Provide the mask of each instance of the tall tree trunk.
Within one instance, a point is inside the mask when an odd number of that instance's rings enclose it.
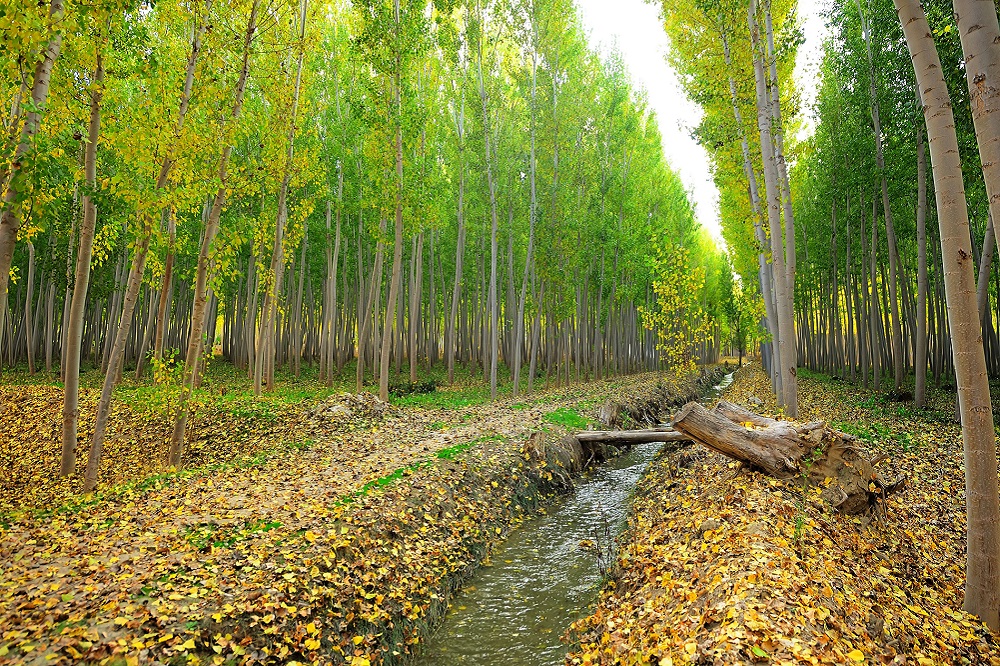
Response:
[[[372,323],[374,316],[373,310],[377,309],[376,299],[379,294],[380,280],[384,257],[384,245],[381,240],[385,233],[387,225],[387,218],[383,215],[380,221],[380,230],[376,253],[371,275],[367,297],[361,299],[362,283],[359,279],[359,299],[364,301],[359,303],[359,314],[362,318],[358,326],[358,354],[356,370],[356,392],[360,393],[363,389],[364,377],[365,348],[371,331],[374,327]],[[361,270],[361,246],[360,223],[359,226],[358,248],[359,252],[359,273]]]
[[[336,217],[336,225],[333,257],[329,276],[331,289],[329,323],[329,356],[327,362],[327,385],[332,386],[333,375],[331,364],[336,363],[339,372],[339,362],[335,359],[337,339],[336,334],[339,324],[337,315],[338,299],[337,279],[341,240],[342,191],[343,181],[342,171],[338,171],[338,203]]]
[[[195,281],[192,314],[178,407],[175,417],[168,455],[168,464],[177,467],[181,465],[186,426],[190,411],[189,402],[195,386],[196,371],[201,354],[208,301],[208,284],[210,265],[209,253],[220,226],[221,214],[226,202],[228,179],[228,164],[233,148],[229,138],[242,112],[244,96],[249,69],[250,49],[256,29],[260,0],[254,0],[244,37],[241,71],[236,85],[233,106],[224,131],[226,144],[220,158],[218,171],[219,183],[206,224],[199,253]],[[87,485],[92,487],[91,471],[88,465]],[[96,482],[96,469],[93,469],[93,482]]]
[[[153,358],[157,361],[162,361],[166,332],[169,322],[169,315],[171,307],[173,294],[173,267],[175,259],[174,247],[176,239],[176,218],[172,211],[165,209],[163,213],[167,227],[168,236],[167,253],[164,263],[164,272],[161,287],[159,291],[159,301],[155,325],[154,352]]]
[[[794,418],[798,415],[796,365],[797,361],[796,340],[794,325],[794,297],[788,287],[785,248],[782,242],[781,216],[781,196],[771,136],[771,106],[768,102],[765,75],[759,45],[759,31],[755,16],[755,2],[751,1],[748,16],[751,35],[754,48],[754,65],[757,95],[758,124],[764,168],[765,186],[771,241],[773,280],[779,332],[778,348],[781,372],[781,392],[778,396],[780,405],[784,408],[786,414]]]
[[[926,151],[923,126],[917,126],[917,197],[916,222],[918,249],[918,276],[916,324],[915,369],[915,405],[921,408],[926,406],[926,385],[928,346],[927,305],[928,285],[926,237],[927,198],[926,175]],[[920,100],[919,87],[917,93],[918,103]]]
[[[53,347],[54,342],[55,324],[54,318],[55,310],[55,284],[50,273],[46,291],[45,320],[44,337],[45,335],[45,358],[46,374],[51,377],[52,373]]]
[[[974,125],[988,199],[992,225],[996,227],[1000,218],[1000,22],[995,4],[988,0],[955,0],[953,7],[965,58],[964,65],[969,92]],[[995,230],[994,236],[1000,248],[1000,237]]]
[[[119,325],[114,340],[98,406],[95,425],[90,445],[85,483],[87,490],[93,490],[96,484],[96,475],[102,453],[113,389],[123,356],[126,341],[130,333],[133,311],[141,284],[152,231],[153,220],[148,212],[141,217],[143,222],[131,267]],[[181,135],[192,92],[198,58],[201,52],[202,38],[210,20],[211,0],[206,0],[204,16],[193,36],[171,148],[163,158],[155,186],[156,191],[164,189],[168,183],[171,169],[175,161],[173,149]]]
[[[873,371],[873,390],[879,390],[881,377],[881,352],[882,346],[879,337],[878,300],[877,275],[877,248],[876,201],[873,196],[872,206],[871,251],[869,266],[871,289],[871,296],[869,302],[869,332]]]
[[[417,379],[418,349],[418,335],[421,322],[420,310],[422,299],[423,269],[423,253],[424,235],[422,231],[414,238],[415,248],[414,257],[411,263],[410,297],[409,318],[409,351],[408,355],[410,383],[416,383]]]
[[[774,154],[778,177],[779,192],[782,200],[782,208],[785,226],[786,264],[786,276],[789,294],[794,294],[795,285],[796,263],[795,229],[790,184],[784,154],[782,116],[777,71],[777,59],[774,43],[770,0],[765,0],[764,8],[767,56],[770,76],[770,98],[772,111]]]
[[[764,215],[761,209],[758,183],[747,137],[744,128],[743,116],[739,107],[735,78],[732,72],[732,65],[728,34],[726,27],[720,26],[720,33],[723,45],[725,61],[729,74],[728,79],[731,103],[741,142],[744,172],[747,179],[756,239],[759,245],[758,253],[758,274],[765,307],[766,324],[772,339],[772,347],[776,348],[780,342],[773,286],[771,280],[771,273],[767,265],[766,254],[768,243],[763,224]],[[782,389],[781,384],[780,359],[775,355],[771,360],[771,371],[772,387],[776,396],[780,396]]]
[[[81,226],[72,296],[67,323],[64,350],[65,358],[62,448],[60,474],[66,476],[74,472],[78,432],[79,402],[79,377],[85,305],[89,284],[96,219],[96,207],[89,193],[83,196],[83,222]],[[85,150],[84,173],[87,184],[91,189],[96,181],[96,160],[100,129],[104,74],[103,57],[103,45],[98,48],[94,77],[91,88],[90,118],[88,132],[88,142]]]
[[[902,333],[900,320],[897,276],[898,268],[897,243],[889,199],[885,166],[880,113],[877,95],[876,75],[872,45],[871,31],[868,19],[861,7],[860,0],[855,0],[861,22],[867,57],[870,103],[870,111],[874,132],[876,152],[876,163],[879,171],[883,212],[886,231],[887,252],[889,260],[888,296],[890,304],[891,328],[891,352],[894,375],[894,389],[898,392],[901,387],[904,370],[902,344]]]
[[[535,229],[537,218],[537,162],[536,157],[537,111],[537,86],[538,40],[537,18],[534,14],[536,9],[533,3],[531,9],[532,43],[530,117],[530,145],[529,168],[530,201],[529,206],[529,230],[528,243],[515,321],[514,344],[512,358],[513,367],[512,386],[512,396],[516,398],[520,387],[520,374],[522,362],[522,349],[524,340],[525,314],[528,282],[533,260]]]
[[[981,326],[985,326],[985,320],[988,313],[988,293],[990,270],[994,252],[995,242],[994,228],[991,219],[986,225],[977,276],[976,300]]]
[[[26,285],[26,295],[23,314],[23,323],[25,334],[25,344],[26,356],[29,372],[31,375],[35,374],[34,357],[35,353],[33,329],[33,301],[34,295],[35,269],[36,263],[34,246],[32,242],[28,241],[29,258]]]
[[[466,240],[465,217],[465,203],[466,167],[464,154],[465,148],[465,103],[464,80],[467,73],[463,67],[463,78],[457,85],[461,88],[460,100],[454,112],[458,158],[458,187],[456,215],[457,219],[457,236],[455,262],[455,275],[452,292],[450,309],[445,328],[445,358],[448,384],[452,384],[454,380],[455,357],[458,352],[457,328],[463,275],[463,264]]]
[[[268,389],[273,388],[273,376],[275,360],[278,311],[278,302],[282,293],[282,283],[284,272],[284,231],[287,220],[287,202],[294,152],[294,143],[305,50],[305,26],[307,2],[302,0],[299,10],[299,52],[295,77],[289,127],[286,138],[286,150],[283,177],[279,186],[276,224],[269,278],[269,285],[265,297],[258,340],[254,373],[254,395],[259,395],[265,383]]]
[[[964,609],[982,618],[993,631],[1000,629],[1000,511],[995,430],[981,329],[973,296],[974,282],[968,214],[953,111],[931,30],[918,0],[894,0],[919,85],[928,133],[943,258],[948,316],[954,341],[953,351],[957,383],[961,406],[966,478],[967,540],[967,565]]]
[[[403,217],[403,160],[401,82],[402,80],[400,47],[398,43],[401,19],[400,12],[400,0],[395,0],[394,5],[397,50],[395,56],[395,68],[393,80],[393,90],[395,109],[395,219],[393,260],[382,339],[379,375],[379,395],[382,400],[388,400],[389,365],[392,340],[391,336],[393,323],[398,302],[402,271]]]
[[[19,141],[14,154],[11,167],[6,175],[6,190],[0,203],[0,295],[0,314],[5,306],[14,249],[20,225],[17,208],[23,193],[19,191],[17,176],[21,170],[22,158],[30,150],[33,139],[39,129],[42,115],[49,92],[52,69],[61,49],[62,37],[62,20],[64,12],[64,0],[51,0],[48,15],[50,37],[35,68],[31,89],[32,104],[25,113]],[[12,129],[20,119],[15,118]]]
[[[480,94],[482,106],[485,156],[487,183],[489,194],[491,218],[490,247],[490,273],[487,304],[489,319],[489,350],[491,399],[495,401],[497,394],[498,335],[497,261],[498,245],[497,235],[498,229],[497,198],[493,170],[491,151],[488,98],[483,73],[483,53],[481,36],[479,47],[478,73]]]

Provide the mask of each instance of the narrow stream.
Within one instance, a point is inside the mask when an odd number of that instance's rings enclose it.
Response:
[[[616,538],[624,528],[629,509],[629,496],[662,444],[642,444],[601,465],[581,480],[572,494],[549,507],[548,514],[529,520],[515,530],[492,555],[492,566],[481,567],[467,587],[455,599],[443,626],[427,641],[415,663],[419,666],[447,666],[457,664],[475,664],[479,666],[555,666],[563,663],[567,647],[559,639],[572,622],[584,615],[597,597],[601,576],[593,543],[606,546],[609,538]],[[733,381],[730,373],[714,389],[714,398]]]

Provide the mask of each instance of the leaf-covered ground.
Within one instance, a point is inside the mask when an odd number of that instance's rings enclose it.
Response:
[[[885,515],[871,520],[831,515],[815,492],[738,468],[737,463],[698,447],[659,457],[638,490],[627,544],[622,549],[622,576],[605,590],[593,615],[575,624],[570,638],[578,643],[566,664],[646,665],[811,664],[1000,664],[998,641],[977,619],[961,611],[964,576],[964,483],[960,429],[953,421],[953,394],[936,393],[932,409],[916,414],[908,404],[887,402],[874,392],[828,378],[809,375],[800,378],[801,420],[823,420],[862,437],[870,454],[885,452],[892,457],[878,469],[909,473],[907,488],[888,499]],[[742,370],[724,397],[748,407],[763,399],[756,411],[774,413],[766,376],[757,368]]]
[[[45,385],[0,386],[0,411],[3,415],[3,426],[0,430],[0,474],[3,480],[0,495],[0,516],[32,508],[50,508],[73,500],[81,485],[81,476],[60,477],[58,473],[61,448],[63,392],[61,388]],[[185,458],[189,467],[224,464],[242,457],[253,458],[289,440],[288,425],[294,413],[288,405],[266,404],[251,411],[231,410],[217,405],[207,406],[195,416],[189,430],[193,434]],[[158,409],[117,399],[112,406],[98,489],[103,491],[130,481],[138,482],[160,472],[164,462],[172,422]],[[85,388],[81,396],[76,469],[82,474],[93,429],[99,390]]]
[[[187,472],[146,477],[128,467],[163,444],[151,436],[149,450],[116,460],[133,483],[106,488],[97,498],[81,498],[67,490],[36,495],[22,485],[3,487],[5,502],[14,507],[0,525],[0,663],[278,663],[305,662],[367,664],[396,663],[411,650],[446,604],[448,593],[522,513],[531,510],[550,486],[552,461],[525,454],[524,442],[529,432],[549,430],[553,438],[567,426],[592,419],[597,406],[609,398],[649,391],[660,379],[647,375],[539,393],[523,400],[465,406],[461,400],[399,408],[366,396],[334,396],[282,418],[274,431],[233,432],[240,419],[203,423],[235,452],[269,451],[268,456],[234,457],[226,447],[219,455],[229,463],[215,465],[213,437],[203,439],[205,465]],[[8,465],[24,454],[55,464],[52,452],[32,454],[30,449],[58,446],[50,423],[30,424],[39,411],[58,412],[50,387],[20,387],[5,395],[6,402],[22,401],[24,426],[0,442]],[[119,418],[118,433],[143,426],[126,415]],[[277,446],[278,437],[297,446]],[[121,436],[123,448],[133,438]]]

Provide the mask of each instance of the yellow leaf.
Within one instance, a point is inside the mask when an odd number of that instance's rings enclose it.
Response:
[[[865,655],[859,649],[855,649],[847,655],[852,661],[857,662],[863,662],[865,659]]]
[[[186,650],[195,649],[195,642],[193,638],[190,638],[182,644],[179,648]]]

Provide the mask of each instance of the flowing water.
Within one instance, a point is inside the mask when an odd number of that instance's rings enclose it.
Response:
[[[529,520],[517,528],[492,555],[493,565],[480,568],[464,591],[457,596],[441,628],[425,643],[415,663],[419,666],[445,666],[469,664],[480,666],[555,666],[564,662],[566,647],[559,639],[572,622],[584,615],[596,599],[601,578],[595,546],[607,553],[608,542],[619,535],[625,525],[631,493],[662,445],[657,443],[638,445],[602,465],[581,480],[572,494],[549,507],[547,514]],[[714,398],[733,381],[730,373],[714,389]]]

